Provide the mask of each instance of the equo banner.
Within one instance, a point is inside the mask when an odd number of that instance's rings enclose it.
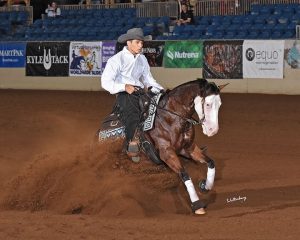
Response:
[[[0,67],[3,68],[21,68],[25,67],[26,44],[27,43],[9,43],[3,42],[1,43],[0,44]]]
[[[242,51],[243,41],[204,41],[204,54],[203,73],[203,77],[209,79],[213,78],[214,79],[239,79],[243,78],[242,67]]]
[[[69,75],[72,76],[99,76],[101,75],[101,71],[102,51],[101,52],[102,46],[102,42],[71,42],[70,47],[70,60]]]
[[[271,40],[267,41],[257,40],[245,40],[243,46],[243,78],[283,78],[283,70],[284,48],[284,40]]]
[[[203,63],[203,42],[201,41],[168,41],[165,43],[164,52],[164,67],[169,68],[201,68]]]
[[[68,76],[69,60],[69,42],[28,42],[26,49],[26,76]]]

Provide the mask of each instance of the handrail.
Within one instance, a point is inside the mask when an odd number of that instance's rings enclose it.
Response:
[[[267,4],[300,4],[300,0],[202,0],[197,2],[194,8],[194,15],[196,16],[223,15],[240,15],[249,13],[251,9],[251,6],[255,4],[262,4],[260,5]]]
[[[59,7],[63,10],[70,10],[91,9],[105,9],[126,8],[134,8],[138,11],[136,13],[137,17],[160,17],[167,16],[175,18],[177,18],[178,14],[178,5],[177,1],[171,2],[155,2],[133,3],[126,3],[106,4],[102,4],[80,5],[60,5]]]

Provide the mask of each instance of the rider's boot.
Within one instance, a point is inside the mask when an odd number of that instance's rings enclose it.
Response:
[[[139,152],[140,154],[139,146],[138,142],[134,140],[133,140],[128,143],[127,154],[128,156],[133,162],[138,163],[140,160]]]
[[[140,160],[140,154],[139,141],[139,136],[138,131],[136,131],[134,136],[132,140],[128,143],[127,152],[127,154],[132,161],[136,163],[138,163]]]

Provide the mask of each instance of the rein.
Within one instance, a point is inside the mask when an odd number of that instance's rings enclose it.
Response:
[[[205,120],[204,107],[204,102],[202,102],[202,108],[203,114],[203,118],[198,121],[196,119],[192,118],[187,118],[180,115],[175,112],[169,110],[159,106],[159,105],[155,103],[157,102],[152,101],[152,99],[149,95],[148,97],[150,98],[151,104],[152,104],[158,108],[156,109],[159,109],[165,111],[174,115],[188,122],[193,125],[202,125]]]
[[[192,118],[187,118],[180,115],[175,112],[169,110],[159,106],[154,100],[153,102],[151,95],[146,92],[142,91],[142,89],[139,89],[136,93],[138,96],[135,97],[139,97],[143,94],[147,95],[147,96],[150,100],[150,104],[153,104],[158,109],[165,111],[178,117],[193,125],[202,125],[205,120],[204,105],[204,101],[202,101],[202,106],[203,118],[198,121],[196,119]]]

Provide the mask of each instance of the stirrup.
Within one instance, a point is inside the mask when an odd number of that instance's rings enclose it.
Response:
[[[138,163],[140,161],[140,157],[139,155],[140,151],[139,147],[138,142],[134,141],[130,141],[132,142],[129,142],[128,146],[127,151],[126,150],[128,156],[130,157],[133,162]]]

